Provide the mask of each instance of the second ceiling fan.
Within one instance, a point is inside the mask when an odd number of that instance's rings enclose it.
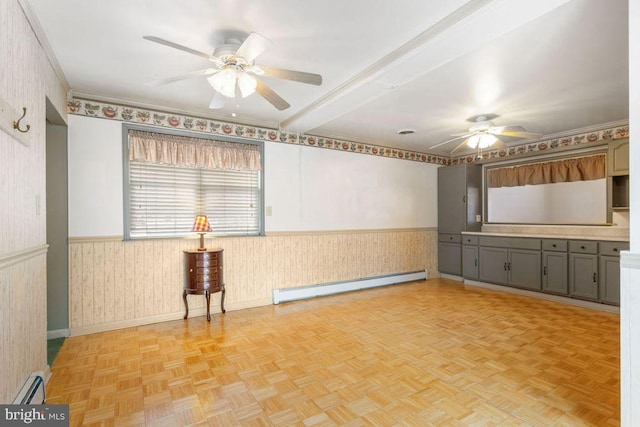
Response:
[[[257,77],[263,76],[289,80],[315,85],[322,85],[322,76],[318,74],[290,70],[254,64],[256,57],[273,44],[271,40],[253,31],[243,42],[237,39],[227,39],[223,45],[217,47],[212,55],[154,36],[143,36],[144,39],[183,51],[206,59],[213,63],[213,67],[194,71],[177,76],[161,79],[148,84],[153,85],[161,85],[185,79],[203,76],[209,76],[208,81],[216,91],[209,107],[213,109],[224,107],[225,98],[233,98],[238,95],[245,97],[257,92],[277,109],[282,110],[288,109],[291,105]]]
[[[540,133],[527,132],[523,126],[519,125],[495,126],[491,120],[500,116],[496,114],[481,114],[467,118],[468,122],[474,123],[467,132],[453,134],[453,138],[431,147],[431,149],[437,148],[458,140],[463,139],[463,141],[451,151],[451,155],[467,146],[473,149],[481,150],[495,145],[499,148],[504,148],[505,144],[501,137],[506,137],[524,139],[536,139],[542,137]]]

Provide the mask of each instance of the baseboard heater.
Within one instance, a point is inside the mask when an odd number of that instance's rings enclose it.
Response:
[[[45,392],[44,373],[41,371],[36,371],[31,374],[14,400],[12,404],[25,405],[41,405],[45,403],[46,399]]]
[[[278,304],[282,302],[292,301],[306,299],[320,296],[324,296],[365,289],[402,283],[412,281],[426,279],[427,275],[426,269],[419,271],[387,275],[348,281],[323,284],[292,288],[276,289],[272,290],[273,298],[273,304]]]

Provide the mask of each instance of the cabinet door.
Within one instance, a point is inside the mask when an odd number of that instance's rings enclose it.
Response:
[[[472,246],[462,245],[462,273],[463,277],[471,279],[479,279],[478,246]]]
[[[608,176],[623,175],[629,175],[629,140],[610,141],[607,154],[608,162]]]
[[[518,287],[533,290],[541,290],[541,256],[540,251],[520,249],[511,249],[509,252],[508,268],[509,278],[509,284]]]
[[[616,305],[620,305],[620,262],[619,257],[611,256],[600,256],[599,264],[601,301],[607,303]]]
[[[438,233],[459,233],[465,230],[466,202],[466,181],[464,165],[447,167],[440,167],[438,170]]]
[[[566,295],[568,294],[568,253],[543,251],[542,255],[543,259],[543,270],[542,283],[543,291],[551,293]]]
[[[461,243],[452,243],[440,242],[438,245],[438,270],[442,273],[454,274],[459,276],[462,274]]]
[[[507,258],[508,250],[503,248],[483,247],[479,247],[479,279],[489,283],[506,284],[508,280],[507,263]]]
[[[569,265],[570,295],[576,297],[594,300],[598,300],[598,289],[597,272],[598,264],[597,255],[571,253],[569,259]]]

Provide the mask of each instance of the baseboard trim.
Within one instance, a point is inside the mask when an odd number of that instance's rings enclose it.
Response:
[[[426,279],[428,275],[426,270],[419,271],[393,274],[349,281],[338,282],[291,288],[275,289],[272,291],[273,297],[273,304],[278,304],[282,302],[287,302],[354,291],[367,289],[418,280]]]
[[[440,278],[447,279],[459,282],[463,282],[464,280],[464,278],[460,276],[453,275],[445,273],[440,273]]]
[[[70,335],[69,329],[57,329],[59,330],[55,330],[47,331],[47,340],[55,339],[65,337],[69,337]]]
[[[134,327],[170,321],[183,320],[184,311],[180,311],[158,315],[99,324],[70,328],[69,332],[71,337]],[[225,304],[225,308],[226,312],[230,312],[245,309],[271,305],[271,298],[256,299],[258,300],[245,301],[238,303]],[[189,310],[189,317],[186,321],[195,317],[206,316],[206,307],[193,308]],[[223,315],[220,311],[220,307],[212,304],[211,310],[212,320],[211,318],[212,325],[215,321],[215,317]]]
[[[572,305],[580,307],[618,314],[620,313],[619,307],[593,302],[555,295],[509,287],[482,282],[465,279],[463,283],[466,286],[470,286],[505,292],[529,297]]]

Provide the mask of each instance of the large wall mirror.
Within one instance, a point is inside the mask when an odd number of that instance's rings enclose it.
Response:
[[[607,223],[607,202],[606,153],[601,151],[575,154],[570,157],[529,160],[525,162],[485,166],[485,222],[494,223],[550,224],[577,225],[601,225]]]

